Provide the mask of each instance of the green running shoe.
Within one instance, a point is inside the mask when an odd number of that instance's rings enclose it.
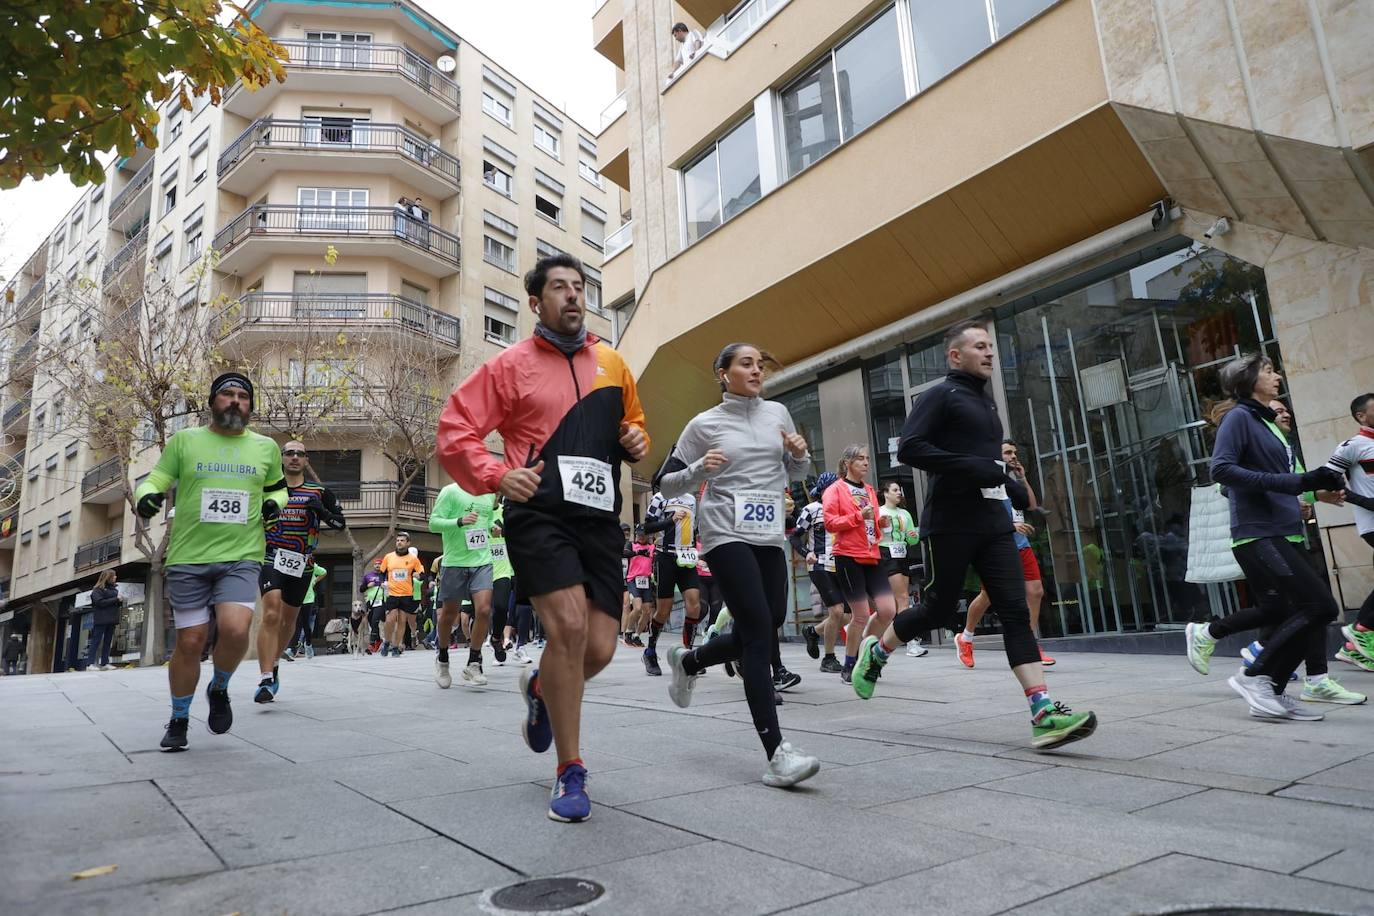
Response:
[[[864,700],[872,697],[877,680],[885,663],[877,659],[873,652],[879,641],[877,636],[868,636],[862,641],[852,673],[852,685],[857,695]]]
[[[1210,658],[1215,650],[1216,642],[1210,635],[1207,624],[1189,623],[1185,629],[1187,656],[1190,665],[1199,673],[1203,675],[1208,675]]]
[[[1350,664],[1367,671],[1374,672],[1374,660],[1366,658],[1357,651],[1342,647],[1336,654],[1336,659]]]
[[[1358,631],[1354,625],[1346,625],[1341,628],[1342,633],[1348,641],[1354,645],[1358,653],[1368,659],[1374,660],[1374,631]]]
[[[1318,702],[1342,705],[1360,705],[1367,701],[1366,695],[1346,689],[1340,685],[1332,678],[1327,676],[1314,685],[1305,683],[1301,692],[1301,700],[1308,702]]]
[[[1094,712],[1076,713],[1061,703],[1056,702],[1052,711],[1042,718],[1041,723],[1032,725],[1032,747],[1037,750],[1046,750],[1090,736],[1096,730],[1097,720]]]

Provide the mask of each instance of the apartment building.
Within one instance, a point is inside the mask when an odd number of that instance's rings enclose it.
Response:
[[[985,320],[1000,353],[994,396],[1046,510],[1033,543],[1046,576],[1045,635],[1154,630],[1225,612],[1242,600],[1232,584],[1197,586],[1185,581],[1193,488],[1207,486],[1212,434],[1204,417],[1221,398],[1217,371],[1240,351],[1262,349],[1281,367],[1309,466],[1355,431],[1346,406],[1374,383],[1374,70],[1368,58],[1374,27],[1368,2],[1294,4],[1113,0],[607,0],[593,12],[593,46],[619,69],[620,95],[602,117],[599,170],[628,194],[631,220],[607,252],[604,293],[621,330],[620,346],[638,377],[655,447],[671,444],[686,420],[719,398],[710,362],[727,340],[752,340],[781,361],[767,394],[785,403],[813,446],[818,471],[850,442],[869,446],[878,479],[899,481],[917,506],[926,481],[895,461],[896,436],[911,405],[945,374],[941,332],[967,317]],[[1345,607],[1358,606],[1374,584],[1374,567],[1346,509],[1320,505],[1311,538]],[[681,61],[669,30],[679,20],[705,37],[701,53]]]
[[[570,251],[588,266],[589,327],[610,335],[599,269],[605,237],[620,226],[619,211],[598,172],[595,134],[413,3],[257,1],[248,5],[253,20],[287,50],[287,80],[255,92],[234,87],[217,107],[200,98],[190,112],[171,104],[163,110],[158,146],[122,159],[54,228],[39,214],[33,228],[45,238],[9,285],[9,378],[0,419],[7,457],[0,461],[0,505],[11,494],[0,518],[0,633],[26,633],[29,671],[59,669],[72,641],[85,645],[74,614],[100,570],[117,568],[130,605],[116,639],[116,657],[160,662],[142,602],[147,566],[133,539],[118,465],[73,434],[69,405],[61,404],[32,355],[39,341],[61,347],[177,319],[168,305],[221,294],[238,302],[219,342],[227,359],[260,367],[288,388],[332,366],[280,364],[282,343],[307,325],[339,330],[356,341],[340,355],[369,374],[376,341],[402,335],[417,363],[441,367],[448,388],[483,360],[532,330],[520,277],[543,253]],[[447,480],[432,461],[399,497],[398,471],[377,440],[368,402],[351,397],[309,441],[314,470],[339,493],[360,546],[380,539],[394,504],[423,552],[439,548],[425,525],[434,496]],[[320,561],[329,571],[319,601],[337,612],[352,606],[351,544],[332,532],[323,538]],[[61,291],[91,279],[103,303],[97,313],[75,311]],[[195,270],[208,246],[219,257],[208,283],[196,288]],[[155,297],[164,314],[148,314]]]

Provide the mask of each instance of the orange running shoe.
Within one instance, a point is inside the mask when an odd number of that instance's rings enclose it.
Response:
[[[1042,647],[1039,650],[1041,664],[1046,667],[1053,666],[1056,664],[1056,660],[1052,657],[1046,654]]]
[[[965,637],[963,633],[961,632],[955,634],[954,639],[959,660],[966,668],[974,668],[974,652],[973,641]]]

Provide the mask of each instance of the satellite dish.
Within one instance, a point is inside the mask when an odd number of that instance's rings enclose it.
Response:
[[[439,70],[444,73],[452,73],[456,68],[457,63],[455,58],[450,55],[443,55],[437,59],[436,64]]]

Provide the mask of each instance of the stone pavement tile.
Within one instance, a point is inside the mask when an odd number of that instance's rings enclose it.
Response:
[[[907,756],[914,752],[911,746],[892,742],[833,735],[822,731],[784,730],[783,738],[825,763],[848,765],[872,762]],[[727,729],[722,722],[721,732],[714,735],[708,731],[699,735],[702,740],[762,753],[762,745],[752,726],[745,731],[732,728]]]
[[[1114,866],[1061,854],[1047,856],[1042,848],[1031,846],[1006,846],[909,875],[837,894],[812,904],[789,911],[789,916],[855,916],[907,916],[911,914],[982,916],[1005,912],[1025,903],[1113,871]]]
[[[245,791],[231,795],[187,798],[176,803],[184,816],[231,867],[251,866],[284,859],[332,853],[433,836],[430,830],[347,788],[322,779],[316,784]]]
[[[1269,832],[1255,838],[1198,817],[1188,824],[1150,820],[1141,816],[1067,804],[1057,800],[1024,797],[977,788],[967,788],[870,809],[872,816],[891,816],[972,833],[1119,866],[1130,865],[1169,852],[1208,856],[1219,860],[1269,869],[1280,863],[1289,871],[1302,868],[1343,847],[1345,843],[1320,833],[1290,839],[1273,839]]]
[[[937,751],[924,751],[903,757],[851,766],[823,767],[823,779],[817,778],[806,784],[818,798],[830,803],[860,808],[873,807],[923,795],[927,795],[1022,774],[1033,774],[1049,769],[1043,765],[983,756]]]
[[[354,851],[291,860],[179,879],[156,881],[126,888],[106,886],[103,878],[81,882],[69,912],[98,913],[104,916],[145,916],[149,914],[245,914],[288,913],[292,916],[354,916],[381,911],[392,912],[408,905],[506,884],[518,879],[512,872],[448,840],[433,838],[374,847],[364,855]],[[55,912],[50,901],[14,911],[11,916],[47,916]],[[449,905],[442,911],[452,915],[475,912],[475,896],[472,909]]]
[[[391,753],[410,749],[408,746],[370,734],[351,730],[340,725],[317,725],[276,734],[254,734],[251,729],[244,729],[243,739],[255,745],[294,762],[310,762],[348,756],[358,756]]]
[[[483,904],[485,892],[473,894],[453,896],[418,904],[396,908],[388,907],[373,911],[378,916],[453,916],[465,916],[465,914],[480,914],[486,916],[492,911]],[[515,883],[520,879],[512,878],[509,883]]]
[[[755,736],[753,747],[735,746],[671,736],[672,724],[666,724],[652,731],[642,726],[620,726],[605,728],[583,725],[581,746],[585,756],[609,753],[639,761],[644,764],[673,765],[715,755],[723,759],[763,756],[761,746]]]
[[[1359,888],[1369,887],[1369,863],[1374,857],[1374,838],[1346,849],[1297,873],[1299,877],[1308,878],[1334,884],[1351,886]]]
[[[1230,735],[1152,755],[1149,759],[1153,762],[1182,768],[1208,770],[1273,779],[1297,780],[1360,757],[1364,752],[1352,746],[1326,744],[1321,741],[1321,722],[1284,722],[1269,723],[1269,732],[1257,735]]]
[[[1367,790],[1374,785],[1374,755],[1368,755],[1313,773],[1302,778],[1301,782],[1343,788]]]
[[[114,874],[98,879],[105,885],[123,886],[156,879],[217,870],[224,866],[151,782],[140,782],[6,796],[0,803],[4,828],[0,833],[0,873],[5,876],[4,898],[8,901],[32,901],[80,891],[82,886],[70,878],[72,873],[94,867],[113,864],[120,866]]]
[[[767,764],[761,753],[752,757],[715,755],[676,761],[669,767],[658,764],[616,770],[604,779],[597,778],[595,785],[595,799],[598,804],[620,807],[640,802],[738,785],[751,785],[758,782]],[[553,783],[552,773],[536,781],[550,791]]]
[[[451,838],[530,875],[556,874],[616,861],[633,856],[664,852],[703,842],[708,838],[639,818],[599,803],[595,776],[587,786],[594,803],[591,818],[580,824],[564,824],[547,819],[549,789],[533,784],[510,785],[393,803],[390,807]],[[666,863],[673,858],[668,856],[659,858]]]
[[[1297,783],[1276,793],[1277,797],[1295,799],[1370,810],[1374,810],[1374,793],[1368,792],[1368,787],[1363,791],[1304,783]]]
[[[1055,799],[1074,805],[1113,810],[1125,813],[1191,795],[1205,790],[1198,787],[1124,775],[1058,767],[983,783],[982,788],[1046,799]]]
[[[1072,748],[1088,749],[1086,745],[1076,744],[1067,749],[1048,754],[1025,750],[1012,750],[999,755],[1003,758],[1042,763],[1051,762],[1058,767],[1115,774],[1203,788],[1221,788],[1260,794],[1272,793],[1290,784],[1288,780],[1279,780],[1194,769],[1181,769],[1176,766],[1153,762],[1153,758],[1148,757],[1137,760],[1120,760],[1076,752]]]
[[[553,762],[530,754],[520,761],[508,761],[499,766],[467,763],[423,750],[411,750],[400,753],[323,761],[319,764],[331,778],[380,803],[429,797],[532,781],[551,772]]]
[[[1157,913],[1210,908],[1232,912],[1261,912],[1284,909],[1332,914],[1359,914],[1374,911],[1374,894],[1367,892],[1186,855],[1173,854],[1140,864],[1035,901],[1017,910],[1018,916],[1101,916],[1105,912]]]
[[[909,732],[876,731],[869,729],[853,729],[845,732],[843,736],[863,738],[916,748],[989,756],[1001,756],[1014,749],[1006,745],[967,739],[936,736],[923,734],[919,731]],[[1029,748],[1029,737],[1022,744]]]
[[[65,700],[45,702],[41,704],[25,704],[17,708],[8,709],[0,721],[0,728],[9,734],[25,731],[40,731],[48,729],[74,726],[89,725],[90,721],[76,706]]]
[[[1340,848],[1369,836],[1370,819],[1367,811],[1359,808],[1311,802],[1299,799],[1252,795],[1221,790],[1209,790],[1185,799],[1166,803],[1138,812],[1136,816],[1153,820],[1246,832],[1253,831],[1276,837],[1319,838],[1323,844],[1330,843]]]
[[[882,855],[849,855],[843,851],[869,848],[895,826],[879,814],[821,801],[809,786],[824,780],[829,771],[823,767],[819,775],[796,789],[787,791],[756,785],[734,787],[640,803],[624,809],[665,824],[669,824],[768,854],[783,854],[790,861],[816,869],[842,871],[845,877],[865,882],[880,881],[979,853],[1004,844],[993,838],[974,836],[955,829],[902,832],[900,841],[886,845]]]

